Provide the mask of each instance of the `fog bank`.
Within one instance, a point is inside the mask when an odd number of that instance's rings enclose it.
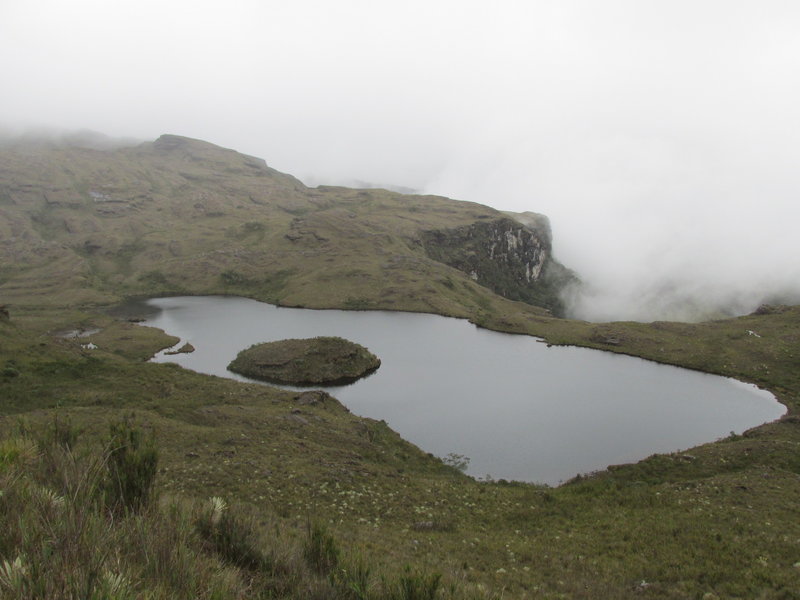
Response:
[[[579,273],[586,285],[569,298],[574,316],[590,319],[692,319],[749,312],[764,301],[797,302],[800,297],[800,240],[792,225],[800,216],[800,35],[800,4],[776,0],[702,0],[647,3],[636,0],[502,0],[491,5],[471,0],[405,3],[305,0],[290,3],[267,0],[192,1],[9,0],[0,4],[0,71],[6,84],[0,99],[0,129],[19,131],[32,127],[99,131],[113,138],[154,139],[164,132],[194,137],[266,159],[271,166],[314,184],[360,181],[480,202],[503,210],[543,212],[551,218],[557,258]]]

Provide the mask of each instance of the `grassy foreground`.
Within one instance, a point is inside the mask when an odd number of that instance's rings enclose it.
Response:
[[[592,325],[555,319],[527,324],[554,341],[605,345],[613,333],[614,350],[645,354],[648,347],[660,360],[731,374],[769,385],[791,409],[784,419],[731,438],[673,455],[658,455],[637,464],[618,467],[553,488],[517,483],[475,481],[403,441],[383,423],[353,416],[334,399],[322,393],[309,396],[192,373],[170,365],[143,363],[154,350],[172,345],[173,337],[86,311],[18,311],[1,324],[2,426],[8,444],[19,444],[18,430],[46,431],[56,417],[79,430],[83,452],[102,456],[111,424],[131,415],[144,431],[152,432],[159,454],[154,494],[161,500],[147,513],[153,527],[166,520],[188,523],[216,496],[250,517],[259,552],[294,563],[296,583],[283,588],[256,583],[252,571],[220,561],[189,525],[185,559],[208,591],[213,573],[224,572],[225,591],[207,592],[207,597],[315,597],[307,590],[319,585],[319,597],[388,597],[388,589],[410,573],[421,582],[441,574],[435,597],[735,597],[794,598],[800,585],[800,532],[796,499],[800,490],[800,424],[796,415],[799,308],[790,309],[706,324],[634,324]],[[339,596],[329,577],[311,576],[301,557],[310,522],[322,524],[352,569],[360,561],[371,570],[369,596]],[[96,526],[115,548],[95,558],[109,573],[121,575],[137,597],[185,597],[185,590],[169,587],[124,549],[130,517],[110,519],[98,513]],[[18,517],[16,499],[36,470],[6,471],[0,505],[9,524],[0,558],[11,569],[17,559],[30,566],[36,551],[19,542],[39,516]],[[89,338],[59,338],[53,332],[92,326],[103,329]],[[100,346],[95,351],[82,347],[88,339]],[[166,519],[176,505],[183,513]]]

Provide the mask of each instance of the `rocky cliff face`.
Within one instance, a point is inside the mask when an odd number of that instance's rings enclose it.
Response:
[[[561,314],[564,309],[558,293],[564,285],[575,279],[574,274],[552,259],[549,225],[543,216],[538,221],[526,224],[511,218],[502,218],[486,221],[479,221],[472,224],[450,229],[429,230],[422,233],[422,243],[429,257],[466,273],[478,283],[507,298],[546,307],[555,314]]]

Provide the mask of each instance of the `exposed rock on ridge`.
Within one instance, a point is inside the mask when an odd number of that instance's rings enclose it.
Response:
[[[563,306],[558,294],[560,288],[576,276],[552,259],[549,228],[546,219],[540,222],[542,227],[534,227],[506,217],[488,221],[480,221],[456,228],[424,231],[422,235],[422,243],[429,257],[470,275],[472,279],[504,297],[546,307],[556,314],[563,313]]]

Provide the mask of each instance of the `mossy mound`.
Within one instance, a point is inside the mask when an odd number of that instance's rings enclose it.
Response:
[[[270,382],[297,385],[339,385],[353,382],[375,371],[380,365],[380,360],[366,348],[358,344],[339,337],[317,337],[304,339],[289,339],[258,344],[240,352],[228,366],[229,370],[246,376]]]

